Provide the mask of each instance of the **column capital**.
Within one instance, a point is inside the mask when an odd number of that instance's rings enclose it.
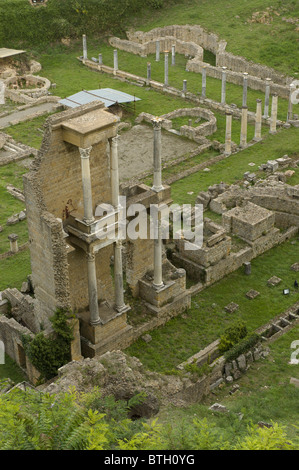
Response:
[[[93,252],[90,252],[86,253],[86,258],[88,262],[94,262],[95,260],[95,254]]]
[[[156,117],[151,120],[151,121],[155,130],[156,128],[157,130],[161,129],[162,123],[163,123],[163,119],[159,117]]]
[[[117,135],[111,138],[111,142],[113,146],[114,145],[117,146],[118,144],[119,137],[120,137],[118,133]]]
[[[82,148],[79,147],[79,150],[81,158],[84,159],[84,158],[86,159],[90,158],[90,154],[92,149],[92,147]]]
[[[258,103],[262,103],[262,100],[260,99],[256,99],[257,104]]]

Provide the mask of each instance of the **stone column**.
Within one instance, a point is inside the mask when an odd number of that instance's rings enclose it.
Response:
[[[221,104],[223,104],[224,105],[226,101],[226,71],[227,67],[223,66],[222,69],[222,77],[221,94]]]
[[[165,62],[164,67],[165,65],[164,74],[164,85],[167,86],[168,86],[168,51],[165,51]]]
[[[153,157],[154,163],[153,161],[154,171],[154,178],[152,190],[159,193],[163,188],[162,181],[161,158],[161,135],[162,119],[157,117],[152,120],[154,130],[154,153]]]
[[[119,206],[119,176],[118,153],[118,140],[119,136],[118,135],[110,139],[110,157],[111,155],[110,164],[111,183],[112,197],[112,204],[114,208],[118,208]]]
[[[206,68],[204,65],[202,68],[202,91],[201,95],[204,100],[206,97]]]
[[[148,85],[151,79],[151,64],[149,61],[147,64],[147,83]]]
[[[98,57],[99,65],[102,65],[103,64],[102,57],[102,53],[99,53]]]
[[[256,101],[257,105],[256,106],[255,125],[255,130],[254,141],[260,141],[262,138],[261,132],[262,124],[262,101],[261,99],[257,99]]]
[[[187,91],[187,80],[183,80],[183,93],[186,93]]]
[[[264,112],[264,118],[268,118],[269,116],[269,106],[270,90],[271,78],[266,78],[266,84],[265,95]]]
[[[115,73],[118,69],[118,52],[116,48],[113,52],[114,54],[114,71]]]
[[[228,156],[231,154],[231,137],[232,119],[232,113],[230,112],[226,112],[226,123],[225,142],[225,150],[224,154]]]
[[[162,246],[161,223],[161,215],[162,214],[157,211],[157,215],[155,223],[156,224],[155,228],[154,251],[154,275],[153,286],[155,289],[159,289],[163,286],[162,265]]]
[[[89,147],[84,149],[83,148],[79,148],[81,159],[82,182],[83,188],[83,194],[84,216],[84,221],[88,224],[92,223],[94,219],[93,215],[92,192],[91,182],[90,167],[90,154],[93,147]]]
[[[84,60],[88,58],[87,55],[87,43],[86,36],[87,35],[83,34],[83,58]]]
[[[248,78],[248,73],[246,72],[244,72],[243,77],[243,93],[242,106],[247,106],[247,96]]]
[[[17,253],[19,251],[18,246],[18,235],[13,233],[9,235],[8,234],[8,238],[10,242],[10,251],[13,253]]]
[[[247,106],[242,106],[241,126],[240,141],[240,147],[245,147],[247,143],[247,114],[248,110]]]
[[[120,312],[125,308],[124,298],[123,281],[122,257],[122,244],[121,240],[117,240],[114,245],[114,272],[115,294],[115,306],[117,311]]]
[[[292,95],[296,87],[293,83],[291,84],[290,85],[290,89],[288,105],[287,122],[293,119],[293,110]]]
[[[158,39],[156,42],[156,61],[159,61],[160,59],[160,42]]]
[[[175,45],[172,45],[172,61],[171,65],[174,66],[175,64]]]
[[[278,100],[278,96],[276,93],[272,95],[271,117],[270,128],[269,134],[276,134],[277,130],[276,131],[277,118]]]
[[[89,301],[90,323],[91,325],[95,325],[100,323],[99,310],[98,302],[97,279],[96,272],[95,257],[94,253],[87,253],[87,258],[88,280],[88,289]]]
[[[0,80],[0,105],[3,104],[5,104],[5,89],[6,87],[4,81]]]

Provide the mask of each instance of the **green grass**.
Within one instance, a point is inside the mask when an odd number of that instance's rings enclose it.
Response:
[[[22,122],[18,124],[9,126],[8,128],[5,128],[5,132],[13,137],[17,141],[27,145],[34,148],[40,148],[42,142],[44,130],[43,125],[49,114],[47,114],[30,120]]]
[[[238,438],[247,434],[247,426],[251,423],[257,424],[260,420],[267,423],[278,422],[281,426],[285,426],[288,437],[299,449],[299,432],[298,428],[299,416],[298,402],[299,398],[299,390],[289,383],[291,377],[299,378],[299,365],[288,365],[291,351],[290,346],[293,341],[299,339],[299,330],[297,326],[269,345],[271,354],[266,358],[258,361],[251,365],[249,370],[238,381],[239,391],[230,395],[231,385],[225,385],[221,388],[214,389],[212,393],[199,404],[194,404],[188,407],[180,408],[170,406],[162,409],[158,416],[158,422],[167,427],[169,433],[173,438],[173,449],[177,449],[179,433],[187,433],[190,425],[194,419],[207,419],[210,428],[214,428],[225,439],[229,440],[233,446]],[[207,408],[216,402],[220,403],[227,407],[230,413],[213,413]]]
[[[242,268],[227,276],[220,281],[202,291],[192,298],[192,306],[187,312],[187,317],[181,315],[169,321],[166,325],[151,332],[153,340],[149,343],[145,343],[140,339],[130,346],[126,351],[131,355],[137,356],[145,366],[152,370],[163,372],[170,370],[200,350],[219,337],[226,327],[238,320],[245,321],[249,333],[261,326],[299,300],[299,291],[292,289],[296,275],[289,267],[298,259],[299,239],[293,244],[289,241],[270,250],[252,261],[252,272],[251,276],[245,276]],[[266,281],[274,275],[282,278],[282,284],[274,288],[269,288]],[[233,314],[226,314],[224,307],[233,301],[239,305],[239,309]],[[252,300],[247,299],[245,293],[252,289],[259,291],[260,295]],[[291,289],[290,296],[282,296],[282,290],[285,286]]]
[[[276,69],[282,73],[291,75],[298,72],[299,55],[298,46],[298,34],[295,30],[296,26],[282,20],[283,17],[292,18],[299,18],[298,2],[294,0],[253,0],[240,2],[240,0],[221,1],[217,0],[186,0],[182,2],[171,3],[168,7],[154,13],[150,11],[144,11],[142,17],[132,19],[132,26],[138,30],[148,31],[156,27],[178,24],[199,24],[210,32],[218,34],[219,38],[227,41],[227,51],[244,57],[254,62],[263,64]],[[278,12],[279,16],[273,13],[273,20],[271,24],[251,23],[247,22],[255,11],[263,12],[269,7]]]
[[[286,154],[290,155],[298,155],[299,135],[298,129],[293,128],[289,129],[281,129],[277,135],[272,135],[268,134],[264,140],[238,153],[232,155],[226,159],[210,167],[210,172],[199,171],[176,182],[171,185],[172,197],[177,204],[194,204],[197,194],[201,191],[206,191],[210,185],[223,181],[228,184],[232,184],[238,182],[246,171],[257,171],[259,165],[266,162],[271,159],[275,159],[281,157]],[[298,179],[298,170],[290,180],[290,183],[295,184]],[[257,164],[253,167],[248,166],[251,162]],[[187,193],[193,191],[193,196]]]
[[[0,364],[0,381],[3,379],[10,378],[13,382],[18,383],[23,381],[26,380],[26,376],[16,363],[7,355],[5,355],[5,364]]]
[[[18,243],[20,245],[28,241],[27,221],[25,220],[14,225],[8,226],[6,224],[7,219],[14,214],[18,213],[23,210],[24,210],[25,206],[22,202],[16,199],[7,192],[6,187],[9,183],[20,189],[23,189],[22,175],[28,171],[25,167],[17,164],[10,164],[0,168],[0,224],[4,230],[0,234],[0,254],[9,251],[10,245],[8,238],[8,234],[15,233],[19,236]]]
[[[18,253],[8,258],[1,260],[0,264],[1,268],[0,273],[0,292],[8,288],[15,288],[20,289],[24,281],[26,281],[27,277],[31,272],[30,256],[29,249]]]

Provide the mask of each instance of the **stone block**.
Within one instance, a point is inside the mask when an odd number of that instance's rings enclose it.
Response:
[[[246,369],[246,359],[244,354],[240,355],[237,359],[237,363],[240,370],[243,371]]]
[[[253,299],[257,297],[257,296],[261,294],[259,292],[252,289],[253,290],[251,290],[246,293],[246,297],[249,299]]]
[[[282,280],[276,276],[274,276],[269,279],[268,278],[267,284],[270,286],[275,286],[279,284]]]
[[[226,312],[231,313],[235,312],[239,307],[239,305],[233,302],[232,302],[229,304],[224,308]]]

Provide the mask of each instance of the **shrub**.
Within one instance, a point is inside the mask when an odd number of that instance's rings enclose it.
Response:
[[[237,343],[247,335],[247,330],[246,326],[244,322],[239,322],[229,327],[225,330],[223,335],[221,335],[220,339],[219,348],[219,352],[222,353],[230,349]]]
[[[24,335],[22,339],[25,352],[32,363],[41,374],[41,379],[47,380],[55,376],[59,368],[71,360],[70,345],[73,338],[72,329],[68,324],[67,320],[68,318],[65,311],[61,309],[57,309],[53,317],[50,319],[53,326],[54,334],[46,338],[43,332],[37,333],[33,339],[29,336]]]
[[[241,355],[247,352],[252,348],[260,341],[260,336],[255,333],[251,335],[246,337],[241,341],[235,345],[228,351],[225,354],[225,358],[227,362],[229,362],[235,359]]]

